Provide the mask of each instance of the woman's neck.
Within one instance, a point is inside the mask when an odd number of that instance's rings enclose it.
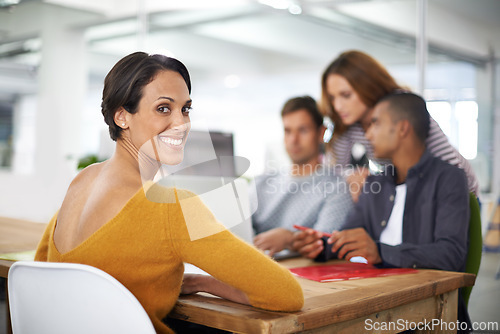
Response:
[[[120,167],[120,171],[134,176],[139,180],[140,178],[143,183],[153,179],[158,170],[162,166],[159,162],[151,158],[141,151],[133,144],[129,138],[125,137],[117,140],[115,153],[110,160],[111,163]]]

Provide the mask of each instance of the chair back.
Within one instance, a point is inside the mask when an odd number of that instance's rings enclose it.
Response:
[[[469,236],[469,244],[465,272],[477,275],[479,270],[482,254],[482,237],[481,218],[479,204],[476,196],[474,193],[470,193],[469,197],[470,207]],[[463,299],[466,305],[468,305],[469,298],[473,287],[463,287],[461,291]]]
[[[154,334],[155,330],[145,310],[132,293],[113,277],[99,269],[83,264],[20,261],[13,264],[9,271],[8,278],[8,294],[13,334],[89,334],[110,334],[114,333],[127,334]]]

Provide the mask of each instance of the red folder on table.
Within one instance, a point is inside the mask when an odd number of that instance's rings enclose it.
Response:
[[[367,264],[346,262],[347,263],[338,263],[326,265],[310,266],[305,267],[291,268],[290,271],[297,276],[308,279],[320,282],[327,282],[365,278],[385,276],[404,274],[417,273],[417,269],[405,268],[383,268],[379,269],[372,265]]]

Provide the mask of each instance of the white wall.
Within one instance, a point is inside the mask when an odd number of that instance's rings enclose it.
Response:
[[[276,164],[287,164],[287,159],[282,142],[283,136],[280,112],[283,103],[291,97],[308,94],[316,98],[320,98],[320,74],[330,60],[344,49],[358,48],[373,55],[386,65],[401,84],[416,87],[416,67],[413,63],[414,56],[398,46],[382,44],[362,36],[353,36],[345,31],[337,31],[326,26],[319,26],[320,35],[314,35],[315,23],[303,20],[293,21],[289,16],[264,17],[269,34],[278,38],[281,33],[289,33],[287,39],[274,43],[259,37],[252,40],[253,46],[246,45],[238,40],[245,31],[246,23],[263,26],[262,21],[250,23],[248,19],[234,22],[230,27],[243,29],[225,39],[221,37],[226,28],[219,23],[195,29],[194,35],[188,28],[163,35],[155,35],[149,42],[174,51],[186,64],[192,73],[194,109],[192,113],[193,129],[202,119],[212,130],[233,131],[235,140],[235,153],[251,160],[248,176],[262,173],[268,160],[274,160]],[[39,95],[31,95],[23,91],[18,100],[16,111],[14,166],[12,170],[0,170],[0,215],[47,222],[60,205],[70,181],[75,174],[76,160],[87,154],[100,152],[102,134],[107,131],[100,112],[100,96],[102,89],[103,69],[108,70],[124,54],[117,41],[110,43],[103,41],[90,46],[84,43],[81,31],[71,23],[97,16],[90,13],[76,13],[73,21],[69,15],[74,11],[33,3],[30,11],[19,10],[19,16],[10,16],[0,12],[0,28],[7,24],[19,29],[14,37],[38,33],[37,26],[42,25],[41,35],[45,42],[41,65],[35,78],[29,78],[30,83],[37,82]],[[428,88],[446,87],[455,93],[462,88],[480,87],[479,97],[486,99],[480,110],[480,128],[482,150],[491,160],[495,146],[494,185],[500,189],[499,106],[491,103],[491,95],[481,89],[483,83],[489,89],[489,83],[455,63],[438,64],[429,65]],[[496,49],[498,39],[479,22],[465,22],[462,16],[444,12],[442,7],[431,5],[431,41],[444,44],[458,50],[476,50],[475,55],[483,56],[488,48],[488,39],[495,41],[490,44]],[[365,19],[381,17],[386,24],[392,21],[396,29],[402,29],[399,25],[415,18],[413,1],[380,1]],[[239,76],[240,82],[237,87],[229,88],[224,85],[224,79],[231,74]],[[136,46],[133,36],[124,39],[132,49]],[[449,26],[436,15],[442,14],[449,18]],[[388,19],[392,13],[402,21]],[[7,89],[9,85],[3,82],[0,89]],[[300,34],[294,33],[294,27],[300,27]],[[500,98],[500,90],[497,85],[497,102]],[[384,15],[372,15],[381,9]],[[500,82],[500,72],[497,68],[497,82]],[[89,63],[93,72],[88,75]],[[412,26],[408,33],[415,32]],[[469,30],[462,35],[462,29]],[[495,119],[491,116],[495,109]]]
[[[0,178],[1,189],[0,194],[0,215],[37,221],[48,221],[60,204],[70,181],[75,175],[75,158],[80,155],[79,141],[81,137],[82,111],[87,93],[87,80],[88,72],[86,60],[86,46],[83,29],[68,28],[73,24],[72,16],[79,17],[81,13],[70,11],[62,7],[44,6],[38,8],[40,12],[21,13],[24,18],[35,16],[38,22],[43,46],[41,53],[41,63],[37,72],[37,82],[38,86],[36,98],[20,95],[15,118],[18,122],[14,126],[14,147],[19,150],[14,152],[14,165],[12,171],[1,171]],[[19,21],[11,24],[18,25]]]

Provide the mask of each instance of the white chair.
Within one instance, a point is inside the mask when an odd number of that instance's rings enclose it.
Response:
[[[90,334],[110,334],[114,333],[127,334],[154,334],[155,330],[148,315],[133,294],[114,278],[101,270],[87,265],[67,263],[55,263],[19,261],[11,266],[8,276],[8,292],[13,334]]]

